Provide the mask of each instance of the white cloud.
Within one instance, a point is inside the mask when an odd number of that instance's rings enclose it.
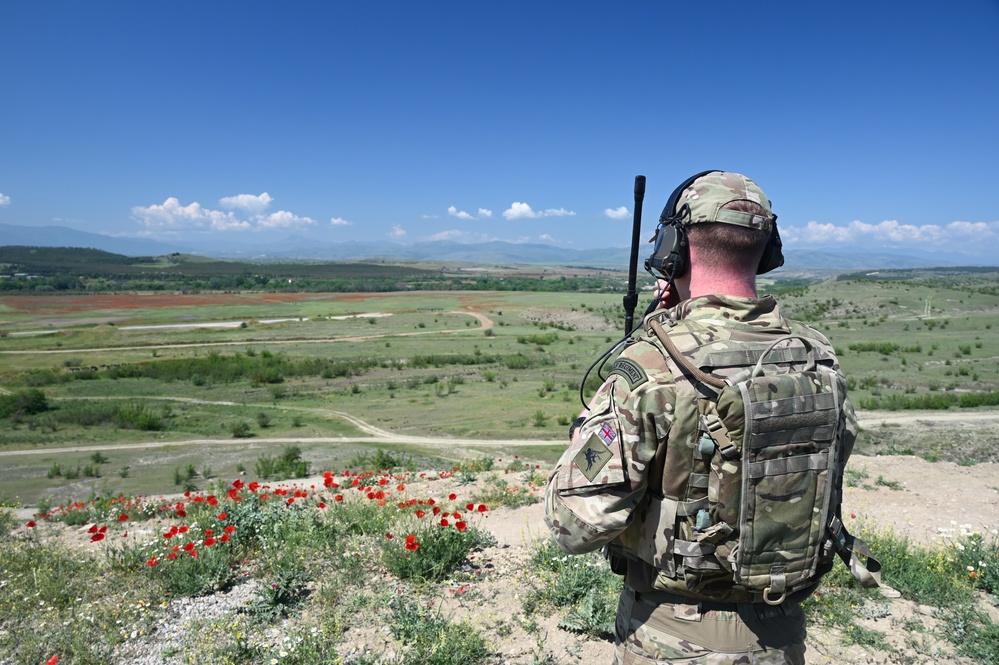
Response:
[[[0,207],[3,207],[9,205],[11,201],[10,197],[1,193],[0,194]]]
[[[406,235],[406,231],[402,227],[398,225],[394,225],[390,233],[389,234],[391,237],[398,238],[404,237]]]
[[[956,235],[967,236],[979,241],[984,238],[989,238],[995,235],[999,230],[999,222],[994,222],[990,224],[983,222],[974,222],[954,221],[947,225],[947,231]]]
[[[513,202],[510,208],[501,214],[508,220],[525,219],[534,219],[544,217],[552,217],[573,216],[577,215],[574,211],[570,211],[563,208],[553,209],[548,209],[541,211],[535,211],[529,204],[521,202]]]
[[[224,211],[205,208],[198,201],[183,206],[177,197],[168,197],[163,203],[146,206],[136,206],[131,209],[132,216],[150,231],[163,232],[196,229],[208,229],[219,232],[282,229],[312,225],[316,223],[313,219],[282,210],[269,214],[262,213],[273,199],[266,192],[259,195],[244,194],[220,199],[220,205],[249,213],[245,218],[232,210]]]
[[[432,241],[455,240],[463,240],[468,239],[470,235],[467,231],[453,229],[440,232],[429,236],[428,240]]]
[[[490,218],[492,215],[492,211],[484,208],[479,208],[477,214],[473,215],[465,211],[460,211],[453,205],[448,208],[448,215],[465,220],[470,220]]]
[[[211,229],[217,231],[242,231],[249,230],[253,228],[251,223],[245,220],[240,220],[232,218],[219,218],[211,220]]]
[[[338,217],[333,217],[335,218],[331,218],[330,223],[333,226],[349,226],[353,225],[353,223],[342,218]]]
[[[630,214],[629,210],[625,205],[614,209],[610,208],[604,209],[604,215],[609,218],[619,220],[628,218]]]
[[[543,234],[539,236],[540,241],[541,240],[552,241],[555,239],[549,234]]]
[[[804,227],[793,227],[781,228],[782,238],[789,242],[809,245],[820,244],[846,244],[853,243],[905,245],[924,245],[929,244],[946,245],[948,241],[960,238],[969,238],[979,242],[999,235],[999,223],[953,221],[944,226],[932,224],[917,225],[903,224],[895,220],[885,220],[877,224],[871,224],[856,220],[846,225],[839,225],[811,221]]]
[[[301,217],[287,211],[282,210],[270,214],[270,215],[257,217],[259,228],[268,229],[283,228],[285,229],[313,225],[317,222],[309,217]]]
[[[273,200],[266,191],[259,195],[243,194],[223,198],[219,200],[219,204],[226,209],[240,209],[252,214],[260,214],[266,209]]]
[[[195,202],[185,206],[180,204],[179,200],[175,197],[168,197],[163,204],[155,204],[147,207],[139,206],[133,207],[131,211],[133,216],[149,229],[160,229],[197,228],[217,224],[223,225],[228,221],[237,221],[232,213],[226,213],[204,209],[199,203]]]

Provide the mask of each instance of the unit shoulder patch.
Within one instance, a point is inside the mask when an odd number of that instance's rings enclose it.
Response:
[[[574,458],[574,463],[583,475],[592,483],[597,475],[604,467],[613,456],[598,436],[593,433]]]
[[[648,381],[648,377],[644,369],[636,362],[628,358],[618,358],[611,367],[610,374],[617,374],[623,377],[627,380],[629,387],[632,391],[639,386]]]

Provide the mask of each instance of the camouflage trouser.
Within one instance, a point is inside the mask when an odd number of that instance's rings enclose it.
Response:
[[[615,665],[663,665],[675,663],[686,665],[804,665],[805,618],[800,606],[795,605],[785,611],[777,610],[768,613],[776,615],[760,619],[749,605],[738,611],[700,611],[697,605],[655,603],[638,593],[625,585],[621,596],[617,616]]]

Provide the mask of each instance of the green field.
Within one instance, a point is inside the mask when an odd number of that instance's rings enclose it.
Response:
[[[239,294],[195,305],[178,296],[168,305],[145,306],[144,295],[134,294],[97,308],[58,311],[59,298],[21,308],[16,295],[4,298],[0,320],[0,401],[41,392],[47,408],[34,412],[14,409],[0,420],[0,453],[32,450],[34,454],[0,457],[2,497],[31,505],[44,497],[59,499],[105,485],[117,491],[153,493],[177,491],[173,470],[192,466],[200,472],[192,482],[207,484],[200,469],[225,478],[294,442],[318,472],[361,451],[371,437],[346,418],[350,416],[400,437],[423,437],[429,441],[410,450],[454,462],[476,452],[449,440],[548,442],[547,446],[510,443],[505,449],[551,463],[557,456],[569,424],[581,408],[579,388],[587,367],[622,335],[621,293],[450,291],[367,294],[300,294],[295,301],[270,301],[258,294]],[[804,320],[825,333],[837,348],[859,411],[989,407],[999,394],[999,346],[992,328],[999,325],[999,275],[966,271],[953,273],[903,273],[827,280],[803,286],[801,280],[769,282],[766,287],[780,293],[784,314]],[[970,463],[996,460],[994,437],[985,431],[972,438],[952,436],[896,437],[891,429],[873,429],[863,434],[858,451],[915,454]],[[97,476],[52,475],[53,466],[85,470],[93,451],[67,452],[66,448],[111,446]],[[229,321],[230,328],[132,328]],[[158,448],[127,448],[135,443],[159,443]],[[585,393],[591,394],[599,379],[592,376]]]

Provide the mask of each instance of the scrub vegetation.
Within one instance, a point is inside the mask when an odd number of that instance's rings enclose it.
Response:
[[[545,538],[529,539],[521,552],[497,542],[488,524],[508,512],[536,509],[546,473],[563,449],[567,427],[581,409],[579,393],[588,366],[622,336],[621,290],[546,277],[559,290],[422,291],[290,293],[271,278],[237,294],[213,291],[209,275],[188,273],[154,292],[103,293],[101,286],[139,280],[123,269],[63,287],[0,298],[0,662],[108,663],[154,648],[166,663],[574,663],[588,644],[607,643],[620,582],[599,556],[565,558]],[[799,276],[767,281],[764,291],[780,293],[783,311],[824,331],[838,351],[859,413],[967,413],[968,426],[901,428],[888,424],[863,429],[856,453],[907,455],[968,465],[998,461],[996,434],[970,420],[999,403],[999,275],[986,269],[865,273],[810,281]],[[883,560],[885,581],[909,604],[931,609],[882,625],[900,600],[856,587],[840,564],[808,606],[813,625],[881,658],[999,663],[999,629],[986,610],[996,599],[999,565],[995,532],[967,527],[939,546],[918,546],[896,531],[856,527]],[[176,640],[166,640],[163,627],[183,607],[208,608],[206,601],[237,597],[222,613],[193,614]],[[901,491],[892,481],[852,475],[847,484],[881,492]],[[580,649],[553,645],[553,631],[573,636]],[[587,399],[600,381],[597,367],[582,388]],[[63,263],[50,280],[73,271]]]

